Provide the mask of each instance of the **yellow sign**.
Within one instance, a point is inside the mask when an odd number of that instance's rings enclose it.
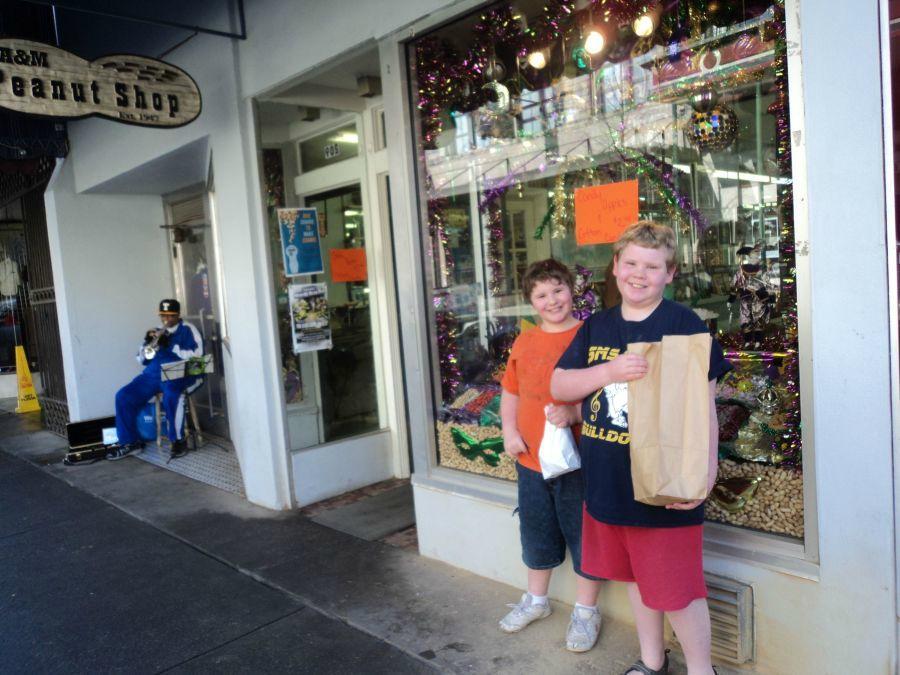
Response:
[[[15,411],[17,413],[34,412],[41,410],[34,388],[26,356],[22,346],[15,346],[16,363],[16,367],[18,386],[18,405]]]

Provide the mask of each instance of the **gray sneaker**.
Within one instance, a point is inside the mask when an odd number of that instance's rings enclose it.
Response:
[[[601,615],[599,609],[588,609],[577,607],[573,610],[566,634],[566,646],[569,651],[576,652],[586,652],[594,646],[598,638],[601,624]]]
[[[552,611],[548,603],[540,604],[533,604],[532,597],[529,593],[525,593],[518,604],[508,604],[507,606],[511,608],[510,612],[500,620],[499,625],[501,630],[508,633],[518,632],[534,621],[548,617]]]

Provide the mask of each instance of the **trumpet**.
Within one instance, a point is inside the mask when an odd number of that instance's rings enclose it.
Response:
[[[158,351],[160,341],[165,332],[165,327],[158,330],[151,329],[147,331],[145,338],[145,343],[142,349],[143,358],[148,361],[154,359]]]

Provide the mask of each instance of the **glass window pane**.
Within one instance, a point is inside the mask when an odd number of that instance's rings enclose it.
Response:
[[[664,11],[637,24],[620,3],[599,18],[586,6],[525,0],[512,9],[501,3],[460,19],[410,43],[411,95],[415,104],[421,215],[433,312],[431,323],[439,463],[447,467],[514,480],[512,461],[499,453],[498,384],[513,340],[535,313],[520,293],[520,276],[529,263],[551,256],[569,265],[583,280],[576,305],[588,313],[618,302],[610,243],[578,243],[574,194],[583,188],[637,181],[637,216],[672,226],[677,238],[677,274],[665,295],[692,308],[718,337],[736,370],[718,386],[721,483],[707,509],[708,519],[798,538],[804,536],[792,196],[784,16],[779,6],[717,2],[717,10],[687,12],[687,3],[664,4]]]

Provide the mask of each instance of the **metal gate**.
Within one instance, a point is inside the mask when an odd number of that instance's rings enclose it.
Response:
[[[22,210],[28,263],[27,267],[25,307],[26,320],[29,327],[31,358],[36,359],[41,376],[43,393],[39,398],[43,411],[44,427],[58,434],[65,435],[69,414],[66,395],[59,328],[43,197],[46,184],[42,184],[22,196]]]

